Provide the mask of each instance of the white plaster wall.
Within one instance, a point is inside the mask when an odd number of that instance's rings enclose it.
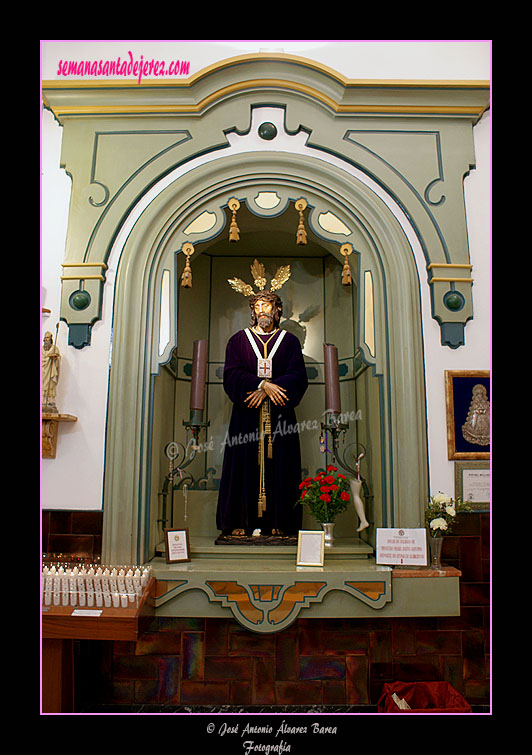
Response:
[[[120,55],[124,59],[130,49],[135,57],[190,60],[190,75],[224,58],[261,50],[282,51],[307,57],[329,66],[350,78],[490,79],[490,41],[381,42],[377,41],[306,42],[298,40],[197,42],[126,42],[44,42],[42,46],[42,79],[55,79],[59,60],[112,59]],[[59,411],[78,416],[78,422],[61,426],[56,459],[42,459],[42,507],[46,509],[101,509],[102,503],[105,428],[109,362],[111,341],[112,293],[118,255],[112,255],[106,277],[102,317],[93,327],[91,346],[78,350],[67,345],[67,327],[63,322],[59,326],[57,342],[63,356],[57,399]],[[477,168],[464,181],[474,290],[474,319],[466,327],[466,345],[454,351],[440,345],[440,328],[430,315],[427,286],[423,287],[424,338],[426,362],[430,477],[431,491],[454,492],[454,464],[447,460],[444,386],[443,377],[445,369],[490,369],[490,164],[491,144],[490,117],[487,113],[474,129]],[[42,316],[42,329],[54,332],[59,319],[61,263],[63,259],[71,181],[59,166],[62,129],[47,110],[42,112],[42,306],[51,310],[51,314]],[[423,261],[419,259],[422,283],[426,280]]]

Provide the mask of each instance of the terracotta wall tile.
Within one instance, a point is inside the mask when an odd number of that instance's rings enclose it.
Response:
[[[337,631],[332,628],[328,630],[324,629],[321,634],[321,641],[324,655],[334,655],[359,654],[363,655],[367,654],[370,641],[370,633],[361,629],[348,630],[342,629]]]
[[[116,679],[158,679],[158,658],[155,656],[145,656],[121,655],[114,658],[113,667],[113,677]]]
[[[253,658],[253,677],[252,700],[253,704],[257,704],[272,705],[276,703],[275,686],[275,670],[270,658]]]
[[[460,603],[464,606],[490,606],[490,585],[487,583],[472,583],[460,582]]]
[[[483,632],[471,630],[463,633],[463,638],[462,642],[463,646],[464,676],[464,681],[478,680],[482,680],[486,678],[487,674],[487,652],[485,646],[485,640]]]
[[[462,580],[465,582],[477,582],[482,581],[482,549],[480,537],[470,537],[466,538],[460,538],[460,569],[462,573]]]
[[[199,680],[204,678],[204,663],[205,659],[204,652],[204,638],[203,633],[187,632],[182,634],[182,678],[188,680]]]
[[[275,636],[270,635],[264,636],[251,632],[242,628],[237,631],[230,631],[229,638],[229,655],[273,656],[275,652]]]
[[[138,655],[157,655],[157,656],[170,654],[177,655],[181,655],[181,637],[180,633],[173,633],[156,631],[154,632],[145,632],[136,643],[135,654]]]
[[[357,655],[346,657],[346,699],[348,704],[367,704],[370,702],[369,697],[369,665],[366,657]]]
[[[322,683],[323,705],[347,705],[346,694],[346,685],[344,680],[334,680],[324,680]]]
[[[229,685],[229,694],[228,705],[252,705],[252,686],[251,682],[237,681],[232,680]]]
[[[161,656],[158,660],[158,690],[156,702],[171,704],[179,704],[180,700],[181,664],[181,660],[179,656]]]
[[[289,682],[278,682],[276,685],[276,703],[279,705],[314,705],[321,704],[323,699],[322,687],[320,681]]]
[[[204,631],[205,625],[205,619],[201,618],[175,617],[160,617],[157,619],[158,625],[158,630],[161,632],[171,632],[176,633],[189,631],[196,632],[200,632]]]
[[[205,660],[204,673],[205,680],[250,680],[252,676],[253,659],[249,658],[235,658],[206,656]]]
[[[299,678],[298,649],[298,636],[293,632],[285,634],[282,631],[276,638],[275,669],[275,676],[278,681],[285,681],[296,680]]]
[[[105,703],[122,704],[131,704],[135,702],[135,680],[123,680],[115,678],[112,682],[107,696],[103,699]]]
[[[229,621],[226,619],[205,619],[205,652],[206,656],[213,655],[226,655],[228,652],[228,639]]]
[[[345,660],[338,658],[301,656],[299,662],[299,667],[300,671],[299,676],[300,680],[321,679],[341,679],[345,677]]]
[[[439,657],[432,659],[428,657],[423,657],[422,659],[412,658],[410,659],[404,658],[399,662],[394,662],[393,667],[393,680],[406,682],[413,681],[442,681],[442,673],[440,667]]]
[[[424,631],[423,630],[415,632],[416,653],[418,655],[424,654],[439,655],[457,655],[461,654],[461,633],[457,631]]]
[[[369,634],[368,655],[371,659],[373,664],[383,664],[391,661],[393,657],[391,631],[371,631]]]
[[[136,680],[134,687],[134,703],[150,703],[158,699],[159,691],[159,684],[157,680]]]
[[[462,693],[471,705],[486,705],[491,698],[489,678],[482,680],[465,680]]]
[[[222,705],[227,703],[229,692],[229,682],[197,681],[184,680],[181,684],[181,704],[198,705]]]

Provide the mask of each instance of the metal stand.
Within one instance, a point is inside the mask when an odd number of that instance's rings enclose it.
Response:
[[[358,480],[362,482],[363,495],[368,503],[373,497],[370,494],[366,480],[360,474],[360,464],[361,460],[366,454],[366,448],[359,442],[351,443],[345,446],[340,456],[340,437],[345,435],[350,425],[341,421],[342,415],[334,413],[330,411],[326,413],[326,421],[321,423],[320,450],[325,453],[326,452],[332,453],[337,464],[345,471],[351,474]],[[327,441],[329,433],[332,440],[332,450],[328,445]],[[353,466],[345,459],[351,457],[356,460]]]
[[[170,488],[170,526],[173,526],[173,491],[182,488],[188,490],[189,484],[194,485],[194,479],[192,475],[183,475],[184,471],[192,462],[196,456],[201,429],[209,427],[209,421],[203,422],[203,410],[193,409],[190,413],[190,419],[182,422],[187,431],[187,439],[189,430],[192,435],[192,439],[187,441],[186,445],[180,442],[172,441],[166,445],[164,451],[169,460],[169,472],[164,480],[160,496],[162,497],[161,516],[157,521],[164,532],[168,522],[167,509],[167,495]],[[179,481],[174,485],[174,478],[179,475]]]

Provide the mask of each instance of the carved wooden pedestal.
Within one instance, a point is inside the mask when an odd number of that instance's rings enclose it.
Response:
[[[78,418],[70,414],[42,413],[42,458],[55,458],[56,456],[58,429],[60,422],[76,422]]]

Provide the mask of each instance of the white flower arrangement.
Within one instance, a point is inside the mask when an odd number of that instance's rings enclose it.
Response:
[[[458,499],[453,499],[449,496],[441,492],[430,497],[430,501],[425,510],[425,523],[432,537],[442,537],[444,533],[448,534],[452,529],[458,518],[461,513],[472,510],[470,505]]]
[[[440,518],[435,518],[430,521],[429,526],[431,531],[441,530],[442,532],[448,529],[447,521],[443,518],[439,517]]]

